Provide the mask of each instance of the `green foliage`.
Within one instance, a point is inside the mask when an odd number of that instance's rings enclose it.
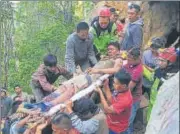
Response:
[[[15,37],[15,43],[16,47],[15,52],[16,57],[10,60],[9,68],[8,83],[8,89],[12,93],[14,85],[19,84],[23,87],[24,91],[31,93],[31,89],[29,85],[30,83],[32,73],[37,69],[40,64],[42,64],[42,60],[44,56],[49,53],[55,54],[58,58],[59,63],[63,65],[64,64],[65,42],[69,33],[73,31],[75,25],[79,19],[77,16],[73,16],[72,22],[68,24],[64,23],[63,14],[59,14],[61,7],[57,8],[59,6],[54,3],[56,2],[44,2],[19,2],[16,13],[16,29],[14,37]],[[44,15],[38,15],[42,13]],[[74,7],[71,8],[75,9]]]

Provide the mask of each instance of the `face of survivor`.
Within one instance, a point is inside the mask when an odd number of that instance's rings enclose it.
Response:
[[[108,52],[108,56],[112,57],[118,54],[116,53],[119,53],[119,50],[115,47],[111,45],[109,46],[108,46],[107,50]]]

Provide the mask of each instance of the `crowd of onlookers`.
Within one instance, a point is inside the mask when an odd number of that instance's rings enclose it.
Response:
[[[11,96],[9,96],[6,89],[1,88],[1,121],[4,126],[1,126],[3,134],[40,134],[44,133],[51,134],[109,134],[133,134],[133,125],[137,112],[140,107],[141,97],[147,91],[150,101],[147,118],[149,119],[154,100],[155,101],[158,90],[160,86],[168,76],[168,73],[176,72],[180,69],[177,66],[179,54],[177,47],[163,48],[165,45],[160,37],[152,39],[150,47],[146,50],[142,52],[143,36],[143,20],[140,16],[140,6],[132,3],[133,4],[128,5],[128,19],[120,18],[117,13],[115,8],[105,8],[101,9],[97,17],[93,19],[90,25],[85,22],[78,23],[75,32],[69,35],[66,42],[65,67],[58,65],[56,56],[52,54],[49,54],[44,57],[43,62],[33,74],[30,85],[32,89],[33,95],[29,95],[22,91],[22,87],[17,84],[14,88],[15,93]],[[95,91],[89,95],[81,99],[74,102],[69,100],[75,93],[76,88],[74,85],[63,87],[54,86],[53,84],[61,75],[68,79],[78,76],[77,67],[78,65],[80,67],[81,71],[87,74],[110,74],[109,79],[105,80],[101,87],[96,87]],[[65,103],[66,107],[57,113],[52,117],[43,117],[42,113],[46,112],[51,108],[60,103]],[[102,59],[105,54],[114,64],[114,66],[110,68],[92,68]],[[61,92],[53,92],[57,90]]]

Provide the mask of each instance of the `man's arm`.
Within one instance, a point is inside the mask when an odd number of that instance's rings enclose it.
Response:
[[[43,90],[50,92],[54,91],[55,90],[53,85],[48,82],[45,75],[41,75],[40,77],[39,75],[39,82]]]
[[[143,35],[142,31],[143,33],[141,26],[136,26],[133,30],[132,36],[133,40],[133,46],[136,47],[141,47],[142,45]]]
[[[17,123],[16,128],[20,128],[24,126],[30,118],[29,114],[28,116],[21,120]]]
[[[75,73],[76,69],[74,55],[74,45],[73,41],[72,41],[69,39],[68,39],[66,44],[66,48],[65,61],[65,65],[68,71],[72,73]]]
[[[43,130],[47,127],[48,123],[49,125],[48,121],[45,121],[45,123],[40,124],[37,126],[35,134],[43,134]]]
[[[135,88],[136,84],[137,83],[131,80],[129,84],[129,88],[132,92],[134,88]]]
[[[72,78],[73,74],[65,69],[64,67],[58,66],[59,73],[65,77],[67,79],[68,79]]]
[[[109,87],[109,80],[107,79],[104,83],[103,87],[104,87],[105,94],[107,98],[108,103],[110,104],[112,101],[112,94]]]
[[[106,113],[113,114],[118,114],[122,112],[126,108],[128,104],[122,100],[121,99],[116,102],[112,104],[111,105],[111,106],[108,105],[106,101],[100,88],[97,88],[96,91],[99,92],[101,101],[102,104]]]
[[[101,69],[96,69],[98,73],[112,74],[116,73],[117,72],[121,69],[123,63],[122,60],[118,59],[115,61],[114,67],[113,68]]]
[[[112,106],[109,106],[100,88],[98,86],[96,90],[98,93],[99,93],[101,102],[106,113],[115,113],[115,112]]]
[[[91,119],[84,121],[81,120],[78,116],[73,113],[70,114],[70,115],[73,127],[77,129],[80,133],[87,134],[92,134],[96,132],[97,132],[97,131],[99,127],[99,121],[95,119]]]
[[[97,63],[97,60],[95,56],[93,45],[93,40],[91,36],[91,39],[89,40],[91,40],[89,45],[88,48],[88,58],[93,66]]]
[[[72,123],[73,127],[77,129],[80,133],[87,134],[92,134],[96,132],[97,132],[97,131],[99,127],[99,121],[95,119],[90,119],[86,121],[82,121],[78,116],[73,113],[72,106],[73,105],[72,101],[68,101],[66,104],[66,111],[70,116]]]

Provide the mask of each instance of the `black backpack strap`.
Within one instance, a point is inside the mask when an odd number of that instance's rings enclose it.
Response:
[[[111,33],[113,24],[115,23],[111,22],[110,23],[108,27],[108,33]]]
[[[96,32],[97,37],[101,36],[100,35],[100,31],[98,27],[97,22],[94,22],[92,26],[94,28]]]
[[[99,17],[97,16],[95,17],[94,17],[91,23],[91,27],[97,20],[98,22]]]

